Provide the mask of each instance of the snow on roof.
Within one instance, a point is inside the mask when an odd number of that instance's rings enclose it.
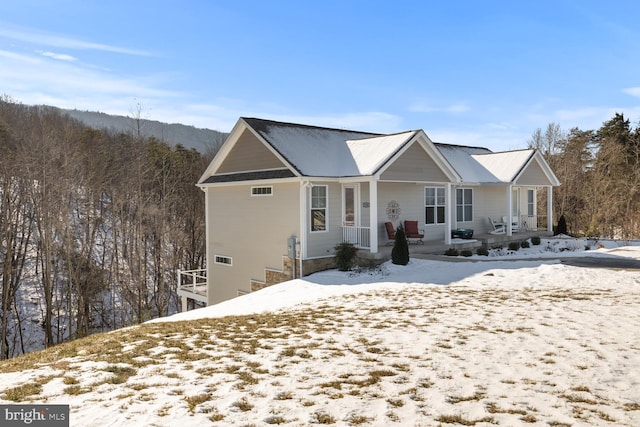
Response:
[[[258,119],[243,119],[255,130],[301,173],[307,176],[326,176],[337,177],[361,175],[358,165],[352,154],[346,141],[380,136],[378,134],[294,124],[276,122]]]
[[[419,132],[414,130],[395,134],[379,134],[272,121],[254,118],[242,118],[245,122],[263,138],[303,176],[342,177],[372,175],[400,149]],[[513,180],[533,154],[534,150],[523,150],[494,153],[485,148],[435,143],[437,149],[456,171],[464,183],[507,183]]]
[[[436,143],[436,147],[445,158],[462,178],[462,182],[469,183],[497,183],[501,181],[475,159],[473,155],[485,155],[492,152],[485,148],[453,145]]]
[[[416,131],[409,131],[401,133],[356,140],[350,140],[346,142],[348,147],[361,175],[373,175],[384,163],[388,159],[408,141],[416,134]]]
[[[510,151],[495,153],[471,155],[475,160],[495,176],[502,182],[512,182],[529,160],[535,151],[531,149],[526,150]]]

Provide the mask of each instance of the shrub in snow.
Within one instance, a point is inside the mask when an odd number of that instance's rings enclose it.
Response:
[[[522,241],[520,245],[523,248],[529,248],[530,246],[529,242],[527,241]]]
[[[335,259],[337,267],[341,271],[348,271],[353,267],[357,251],[353,244],[346,242],[342,242],[334,247],[335,253]]]
[[[468,250],[462,250],[459,254],[465,257],[469,257],[473,255],[472,251],[467,249]]]
[[[536,236],[535,236],[531,238],[531,243],[534,245],[540,245],[541,241],[540,237]]]
[[[556,227],[554,235],[566,235],[567,233],[567,227],[566,220],[564,216],[565,215],[561,215],[558,221],[558,223]]]
[[[488,256],[489,254],[489,252],[487,248],[483,247],[479,247],[476,251],[476,254],[482,256]]]
[[[518,242],[510,242],[508,246],[510,250],[514,251],[518,251],[520,247],[520,243]]]
[[[407,265],[409,262],[409,253],[408,244],[403,226],[400,224],[396,230],[394,243],[391,254],[392,263],[398,265]]]
[[[450,248],[445,251],[444,255],[449,256],[458,256],[459,254],[458,250],[454,248]]]

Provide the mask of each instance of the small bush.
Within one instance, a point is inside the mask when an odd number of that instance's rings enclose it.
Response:
[[[520,243],[520,246],[523,248],[529,248],[530,246],[529,242],[525,240]]]
[[[465,249],[460,252],[460,256],[461,255],[465,257],[469,257],[473,255],[473,252],[471,250]]]
[[[488,256],[489,254],[489,252],[487,248],[483,247],[479,247],[476,251],[476,254],[482,256]]]
[[[518,251],[520,247],[520,243],[518,242],[510,242],[508,246],[509,249],[513,251]]]
[[[409,262],[409,252],[408,243],[404,229],[401,223],[396,230],[395,235],[394,245],[392,249],[391,256],[392,263],[398,265],[407,265]]]
[[[336,264],[340,271],[346,271],[350,270],[353,266],[357,251],[353,244],[346,242],[342,242],[334,247]]]
[[[531,243],[534,245],[540,245],[541,241],[540,237],[536,236],[535,236],[531,238]]]
[[[566,235],[567,233],[567,224],[564,215],[561,215],[558,221],[558,223],[555,229],[554,235],[562,235],[562,234]]]
[[[453,248],[448,248],[444,253],[444,255],[449,256],[459,256],[459,252],[457,249]]]

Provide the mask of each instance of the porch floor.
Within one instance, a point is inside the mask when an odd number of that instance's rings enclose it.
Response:
[[[429,241],[425,240],[423,244],[409,243],[409,254],[438,254],[442,255],[448,248],[454,248],[459,250],[468,249],[473,251],[479,247],[485,247],[489,249],[496,246],[507,246],[510,242],[517,241],[523,241],[535,236],[541,237],[548,237],[552,236],[552,232],[546,231],[522,231],[514,232],[512,236],[508,236],[506,234],[484,234],[474,235],[473,239],[453,239],[451,244],[449,245],[440,240],[434,241]],[[364,259],[370,259],[385,260],[390,259],[393,244],[387,245],[383,244],[378,247],[378,253],[371,253],[366,250],[359,251],[358,256]]]

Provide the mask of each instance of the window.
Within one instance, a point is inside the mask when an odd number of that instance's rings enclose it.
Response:
[[[535,212],[535,203],[534,190],[530,189],[528,190],[527,191],[527,215],[530,216],[534,216]]]
[[[326,231],[327,227],[327,186],[313,186],[311,189],[311,231]]]
[[[456,189],[456,218],[458,222],[467,222],[473,220],[473,202],[472,189]]]
[[[231,266],[232,264],[232,258],[227,256],[225,256],[215,255],[214,260],[215,263],[218,264],[226,265]]]
[[[425,187],[425,224],[445,224],[445,191],[444,187]]]
[[[272,194],[272,189],[271,185],[266,187],[251,187],[251,195],[254,196],[271,196]]]

